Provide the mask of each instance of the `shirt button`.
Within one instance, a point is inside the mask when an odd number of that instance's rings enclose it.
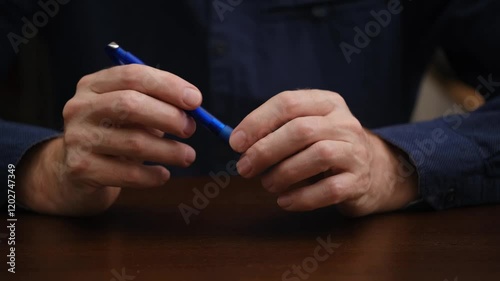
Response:
[[[446,202],[450,203],[454,203],[455,201],[455,189],[451,188],[453,189],[449,189],[446,194],[445,197]]]
[[[212,47],[213,53],[214,55],[218,56],[222,56],[226,54],[227,52],[227,45],[225,42],[221,41],[217,41],[213,43],[213,49]]]
[[[316,5],[311,8],[311,13],[315,18],[322,19],[328,16],[329,14],[329,7],[328,7],[325,5]]]

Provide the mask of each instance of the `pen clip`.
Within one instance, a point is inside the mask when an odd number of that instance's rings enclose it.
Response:
[[[115,65],[121,65],[125,64],[118,58],[114,49],[107,46],[105,49],[105,51],[108,56],[112,61]]]

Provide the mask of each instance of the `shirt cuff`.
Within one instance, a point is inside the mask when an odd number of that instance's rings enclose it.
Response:
[[[16,165],[16,170],[21,160],[26,153],[35,146],[41,143],[57,137],[61,135],[61,132],[53,130],[27,125],[9,122],[7,122],[0,120],[0,131],[2,131],[2,135],[0,138],[0,147],[2,148],[0,152],[0,167],[4,168],[0,171],[0,175],[4,176],[1,178],[7,178],[7,171],[6,167],[10,164]],[[0,206],[3,206],[7,201],[7,184],[2,189],[0,186]]]
[[[440,120],[388,127],[374,130],[374,134],[407,153],[418,174],[419,186],[419,192],[421,200],[438,210],[468,205],[476,205],[489,201],[482,186],[489,186],[484,181],[481,171],[483,164],[480,152],[476,145],[465,137],[456,133]],[[495,191],[492,187],[490,190]]]

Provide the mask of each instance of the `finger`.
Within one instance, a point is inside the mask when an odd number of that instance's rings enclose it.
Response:
[[[123,90],[134,90],[148,95],[164,102],[168,103],[185,110],[192,110],[201,105],[202,99],[200,91],[194,86],[183,79],[173,74],[147,66],[134,64],[132,65],[119,66],[103,70],[93,74],[86,76],[79,81],[78,88],[86,88],[98,93],[105,93]]]
[[[159,138],[164,138],[165,133],[161,131],[153,128],[144,127],[140,125],[138,125],[128,124],[119,128],[125,128],[141,130]],[[144,163],[145,160],[137,158],[123,156],[119,156],[120,159],[131,161],[138,163]]]
[[[305,211],[312,210],[340,203],[353,197],[355,187],[354,185],[356,178],[355,174],[347,173],[343,173],[322,180],[312,185],[290,191],[280,196],[277,202],[280,207],[288,211]]]
[[[93,112],[91,117],[95,122],[100,124],[108,122],[114,122],[120,124],[140,124],[141,126],[154,128],[173,135],[184,138],[190,137],[196,130],[196,122],[182,110],[171,105],[160,101],[136,91],[126,90],[128,91],[118,91],[98,96],[92,99],[91,106]]]
[[[342,98],[337,94],[332,92],[316,90],[302,90],[296,91],[284,92],[272,98],[248,115],[235,129],[230,140],[231,147],[236,151],[241,153],[245,151],[257,141],[280,127],[284,124],[293,119],[306,116],[322,116],[326,115],[335,109],[341,109],[348,110]]]
[[[153,135],[158,137],[162,138],[166,135],[165,134],[163,131],[153,128],[148,127],[144,128],[144,130]]]
[[[77,153],[72,153],[68,160],[69,173],[72,179],[80,181],[88,185],[95,186],[110,186],[128,188],[149,188],[158,187],[164,185],[170,177],[170,172],[165,168],[161,166],[147,166],[129,161],[124,161],[117,158],[94,154],[90,157],[78,157]]]
[[[245,152],[242,158],[237,165],[239,173],[244,177],[252,177],[259,174],[275,164],[304,149],[310,145],[321,140],[329,139],[342,140],[348,141],[348,136],[353,134],[347,130],[344,130],[342,126],[337,126],[328,118],[321,116],[309,116],[307,117],[301,117],[294,119],[267,136],[259,140]],[[339,118],[344,118],[340,115]]]
[[[142,130],[154,136],[162,138],[164,137],[165,133],[162,131],[154,128],[148,127],[143,126],[139,124],[127,124],[116,127],[117,128],[122,128],[135,129]]]
[[[352,164],[352,160],[350,156],[352,153],[352,145],[348,143],[340,141],[322,141],[314,144],[303,151],[287,159],[276,166],[262,177],[262,184],[264,188],[273,193],[281,193],[285,191],[291,186],[297,183],[332,169],[336,171],[344,171],[349,169]]]
[[[93,142],[93,152],[96,153],[114,156],[123,156],[132,159],[166,164],[184,167],[191,165],[194,161],[196,156],[194,149],[187,145],[176,141],[154,136],[141,129],[125,128],[118,129],[110,128],[102,128],[99,132],[102,136]]]

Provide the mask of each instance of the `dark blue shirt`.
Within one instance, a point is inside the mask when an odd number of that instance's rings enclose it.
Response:
[[[251,111],[275,94],[285,90],[316,88],[335,91],[343,96],[353,113],[363,125],[408,154],[417,169],[421,198],[437,209],[500,202],[500,54],[500,2],[493,0],[468,1],[448,0],[429,1],[337,0],[221,0],[163,1],[157,0],[127,1],[71,1],[67,4],[59,4],[57,13],[48,16],[47,24],[40,26],[32,39],[23,35],[23,15],[30,21],[37,20],[32,16],[47,10],[34,1],[23,2],[3,0],[0,5],[2,34],[14,33],[25,39],[23,43],[13,44],[10,36],[1,38],[2,74],[5,78],[12,65],[17,64],[20,69],[41,69],[39,75],[21,73],[18,85],[21,93],[40,90],[40,96],[47,96],[49,107],[41,114],[37,124],[54,129],[62,128],[61,112],[64,105],[74,94],[75,85],[81,77],[111,65],[102,48],[111,41],[116,41],[151,65],[174,73],[197,85],[204,94],[204,107],[226,122],[234,126]],[[457,77],[480,91],[487,98],[487,104],[472,114],[456,115],[464,112],[455,106],[445,116],[429,122],[408,124],[422,76],[437,48],[441,48],[450,62]],[[59,132],[0,121],[0,167],[18,163],[27,149],[43,140],[55,136]],[[230,149],[201,128],[189,142],[198,152],[197,162],[188,170],[174,170],[174,174],[206,174],[223,170],[227,161],[237,158]],[[407,165],[402,165],[401,176],[407,176]],[[17,44],[21,51],[16,55]]]

